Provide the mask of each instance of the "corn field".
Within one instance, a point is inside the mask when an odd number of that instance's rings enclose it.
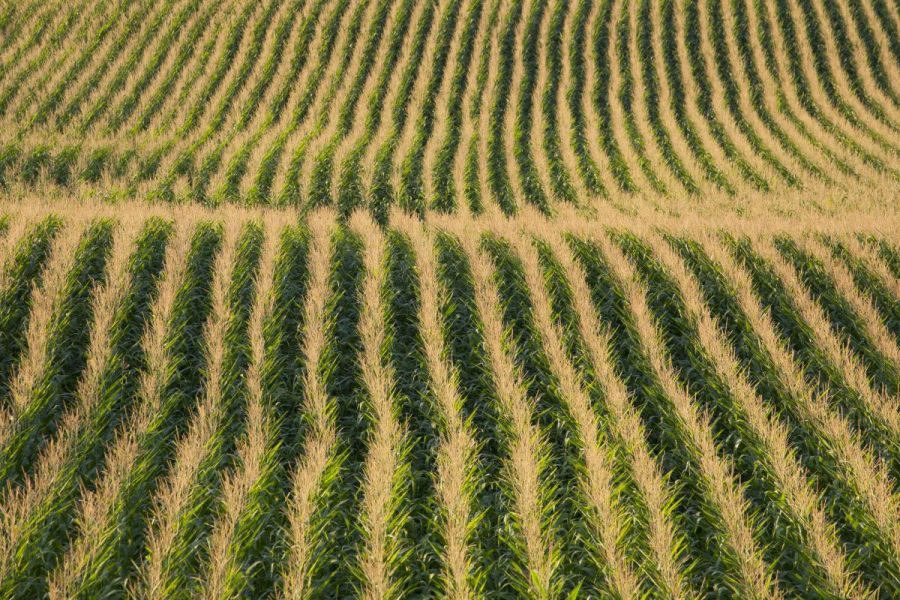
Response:
[[[53,0],[0,1],[0,599],[330,598],[573,599],[900,598],[900,4],[893,0]]]
[[[719,201],[776,196],[824,206],[863,195],[877,202],[895,201],[900,187],[900,9],[894,0],[295,0],[213,2],[209,0],[23,1],[0,6],[0,186],[15,192],[166,201],[334,208],[345,217],[364,207],[383,225],[393,205],[420,216],[429,211],[515,215],[527,206],[551,216],[567,205],[587,209],[602,205],[654,210],[674,202]]]
[[[0,593],[4,598],[477,597],[895,597],[900,591],[900,525],[897,484],[900,479],[900,237],[878,230],[879,218],[725,222],[717,229],[685,219],[648,223],[643,216],[581,222],[576,218],[548,219],[535,210],[508,220],[432,214],[423,221],[397,209],[383,227],[365,210],[344,219],[333,209],[317,209],[299,220],[295,211],[200,207],[38,206],[9,207],[2,223],[0,414]]]

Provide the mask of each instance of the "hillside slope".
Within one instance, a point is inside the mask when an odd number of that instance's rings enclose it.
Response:
[[[337,207],[345,215],[364,205],[383,221],[392,204],[409,211],[480,212],[491,206],[512,215],[527,205],[549,214],[566,204],[589,208],[603,203],[640,209],[705,199],[781,197],[786,205],[848,197],[895,201],[900,187],[900,12],[893,0],[631,0],[266,0],[254,2],[198,0],[29,2],[6,2],[0,12],[0,183],[14,194],[62,187],[67,194],[113,197]]]
[[[477,598],[900,598],[900,4],[895,0],[25,0],[0,3],[0,599]]]
[[[642,217],[608,216],[603,224],[529,214],[510,220],[431,215],[425,222],[397,212],[382,229],[364,211],[343,222],[332,212],[316,211],[300,223],[292,211],[94,205],[44,208],[33,204],[6,207],[0,220],[0,597],[138,598],[346,597],[559,598],[638,597],[819,598],[896,597],[900,591],[900,404],[900,237],[877,216],[725,222],[714,235],[707,223],[681,219],[652,224]]]

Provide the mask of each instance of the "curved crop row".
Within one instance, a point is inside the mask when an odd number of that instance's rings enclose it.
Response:
[[[366,212],[311,211],[298,224],[288,211],[184,208],[174,220],[151,207],[130,212],[25,209],[0,217],[4,264],[0,300],[6,358],[0,452],[0,597],[107,595],[241,597],[246,595],[403,597],[438,593],[456,598],[510,595],[691,597],[695,595],[859,597],[900,592],[898,349],[896,330],[896,236],[860,221],[767,232],[723,222],[718,233],[699,225],[543,218],[535,208],[513,221],[391,214],[383,228]]]

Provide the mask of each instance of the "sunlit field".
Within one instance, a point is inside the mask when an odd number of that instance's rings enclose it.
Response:
[[[29,1],[0,3],[0,598],[835,598],[900,598],[900,6],[893,0],[269,0]]]

